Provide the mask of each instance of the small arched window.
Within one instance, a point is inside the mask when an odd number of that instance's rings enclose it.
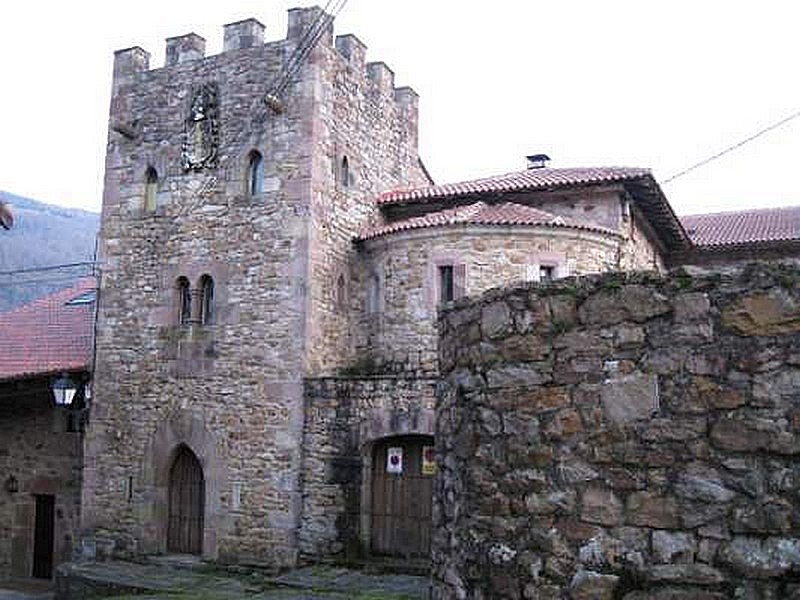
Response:
[[[346,284],[344,275],[340,274],[336,280],[335,301],[337,308],[341,310],[346,307]]]
[[[200,288],[202,296],[200,320],[201,324],[207,325],[213,323],[214,309],[214,283],[212,277],[208,275],[203,275],[200,280]]]
[[[350,168],[348,156],[344,156],[341,163],[340,182],[341,180],[342,187],[346,188],[350,186]]]
[[[156,170],[151,166],[147,168],[145,175],[145,198],[144,203],[145,211],[149,213],[155,212],[157,203],[156,201],[156,197],[158,182],[158,175]]]
[[[190,323],[191,317],[191,299],[190,284],[187,278],[182,276],[177,279],[176,286],[176,299],[179,311],[179,323],[182,325],[186,325]]]
[[[250,152],[248,159],[247,178],[247,190],[249,195],[255,195],[263,193],[264,189],[264,177],[263,158],[260,152],[254,150]]]

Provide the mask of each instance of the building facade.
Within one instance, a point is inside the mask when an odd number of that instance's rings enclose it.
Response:
[[[115,53],[100,244],[101,262],[92,417],[86,440],[82,500],[82,554],[97,557],[190,552],[215,561],[288,566],[319,557],[345,554],[426,557],[429,549],[435,387],[438,377],[436,314],[440,304],[520,279],[539,280],[606,271],[665,268],[669,256],[692,245],[649,171],[629,168],[550,169],[539,164],[522,172],[455,185],[433,186],[417,154],[417,95],[409,88],[395,88],[392,70],[383,63],[366,63],[366,47],[353,35],[333,37],[332,22],[317,8],[291,10],[286,38],[265,44],[263,24],[252,19],[225,26],[223,52],[205,57],[204,40],[195,34],[167,39],[166,66],[150,69],[148,53],[137,47]],[[524,356],[536,349],[509,343],[506,351]],[[313,31],[320,31],[319,43],[308,43]]]
[[[86,416],[85,388],[91,369],[95,292],[95,279],[87,278],[75,286],[37,300],[0,316],[0,338],[4,347],[0,360],[0,579],[11,577],[28,577],[51,578],[55,565],[70,559],[79,536],[81,481],[83,458],[83,433]],[[61,395],[54,394],[54,387],[63,391]]]

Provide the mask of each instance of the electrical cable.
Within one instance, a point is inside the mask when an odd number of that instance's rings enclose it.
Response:
[[[694,164],[659,182],[660,185],[665,185],[735,150],[771,131],[778,128],[795,119],[800,117],[800,111],[797,111],[762,129],[742,140],[720,151],[709,157]]]
[[[68,263],[26,268],[7,271],[0,271],[0,276],[5,276],[26,273],[40,272],[71,268],[75,268],[81,266],[93,266],[97,264],[96,261],[84,261],[82,262]]]

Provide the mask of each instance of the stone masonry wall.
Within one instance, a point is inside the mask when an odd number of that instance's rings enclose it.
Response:
[[[35,494],[53,495],[55,503],[54,566],[71,558],[78,531],[80,504],[80,485],[82,458],[82,433],[68,431],[65,411],[54,407],[48,380],[32,380],[0,386],[0,483],[0,579],[11,577],[28,577],[32,575],[34,545]],[[10,475],[17,479],[18,491],[11,494],[5,486]]]
[[[380,71],[345,61],[345,47],[336,48],[331,25],[285,90],[283,110],[275,113],[263,101],[321,9],[291,9],[287,38],[263,44],[261,25],[253,19],[226,26],[225,50],[205,58],[203,39],[193,34],[168,40],[167,66],[150,69],[148,53],[137,47],[115,53],[100,245],[101,262],[95,391],[84,481],[83,526],[89,554],[127,556],[166,552],[168,474],[176,447],[186,443],[199,460],[206,480],[203,556],[227,562],[290,565],[296,560],[302,496],[300,481],[304,408],[302,379],[348,357],[347,311],[333,305],[331,291],[351,249],[351,240],[366,218],[364,200],[403,180],[416,181],[416,137],[411,135],[416,116],[403,92],[397,98]],[[199,90],[216,85],[216,156],[206,164],[187,168],[185,149],[210,134],[192,130],[198,114],[194,106]],[[214,278],[214,308],[211,323],[180,324],[176,280],[184,275],[196,292],[203,274]],[[331,163],[346,151],[352,156],[357,185],[354,192],[337,191]],[[247,167],[252,150],[263,156],[263,192],[249,194]],[[158,173],[155,209],[146,206],[147,175],[150,166]],[[345,120],[345,106],[359,107]]]
[[[469,227],[441,228],[390,235],[365,242],[356,278],[357,283],[355,342],[359,358],[376,365],[401,363],[411,356],[421,356],[421,362],[429,368],[436,368],[437,348],[436,324],[438,272],[438,264],[465,265],[465,294],[477,294],[491,288],[530,278],[530,271],[537,276],[539,264],[556,265],[557,276],[615,270],[621,238],[613,235],[567,229],[518,227]],[[370,278],[377,275],[381,287],[378,311],[373,313],[367,308]]]
[[[800,520],[797,509],[800,477],[800,267],[797,263],[763,263],[716,271],[678,270],[663,278],[647,273],[613,274],[510,287],[445,307],[440,316],[442,385],[437,398],[436,458],[441,470],[434,491],[434,598],[697,600],[792,598],[800,596]]]
[[[304,501],[300,535],[300,551],[307,560],[334,555],[360,557],[368,552],[368,521],[362,518],[369,513],[369,491],[364,485],[370,478],[372,443],[388,436],[415,434],[433,435],[434,392],[437,379],[434,375],[406,374],[364,377],[359,376],[310,379],[306,382],[303,479]]]

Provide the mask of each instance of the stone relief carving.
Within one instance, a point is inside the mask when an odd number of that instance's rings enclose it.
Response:
[[[182,158],[184,170],[188,171],[192,170],[199,171],[205,168],[213,167],[217,165],[219,136],[218,101],[218,89],[216,83],[204,83],[194,89],[192,96],[189,113],[184,123],[184,137],[182,149]]]

